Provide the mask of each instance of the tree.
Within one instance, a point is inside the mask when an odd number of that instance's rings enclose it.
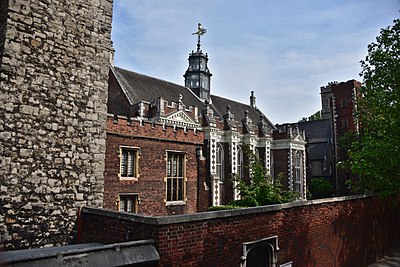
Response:
[[[318,111],[317,112],[308,117],[304,117],[300,120],[298,121],[299,123],[303,122],[312,121],[319,120],[323,119],[321,117],[321,113],[322,112]]]
[[[394,20],[394,25],[381,30],[380,34],[376,39],[376,43],[371,43],[368,47],[368,54],[363,62],[361,60],[362,71],[360,74],[363,78],[363,85],[361,89],[361,96],[359,100],[358,115],[361,125],[361,130],[357,141],[353,143],[349,155],[349,165],[353,172],[357,173],[360,177],[358,188],[364,192],[378,192],[384,195],[396,193],[400,193],[400,108],[399,104],[400,100],[400,19]]]
[[[235,177],[234,181],[237,181],[237,187],[240,193],[241,199],[230,203],[234,206],[246,207],[268,205],[288,202],[292,201],[298,196],[293,192],[284,191],[279,176],[275,179],[274,179],[269,175],[267,170],[246,145],[243,150],[245,154],[249,159],[249,165],[248,167],[251,173],[252,179],[251,183],[249,184],[244,181],[239,177]]]
[[[315,178],[311,180],[310,191],[311,194],[313,199],[326,198],[332,197],[334,192],[334,189],[331,183],[324,179],[325,178],[319,177],[321,178]]]

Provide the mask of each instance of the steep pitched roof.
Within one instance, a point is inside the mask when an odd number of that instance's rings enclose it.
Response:
[[[152,77],[115,67],[113,68],[117,79],[128,97],[132,103],[136,103],[140,101],[146,101],[150,102],[160,97],[169,102],[177,102],[180,93],[183,98],[183,103],[188,106],[193,105],[201,108],[205,105],[198,97],[185,87],[176,84]]]
[[[325,160],[329,145],[327,142],[323,142],[325,143],[313,143],[308,145],[309,160]]]
[[[160,97],[169,102],[177,102],[179,95],[183,97],[182,101],[187,106],[193,105],[198,107],[201,110],[205,105],[203,101],[199,98],[188,88],[166,81],[116,67],[111,67],[119,83],[127,97],[132,104],[142,101],[146,101],[151,102]],[[227,105],[231,105],[231,113],[233,113],[235,121],[240,122],[244,116],[245,109],[249,111],[248,115],[254,126],[260,121],[260,113],[270,129],[275,129],[275,127],[261,111],[248,105],[219,96],[211,95],[211,106],[214,111],[214,115],[219,116],[221,120],[224,113],[225,114]]]
[[[305,130],[306,140],[307,138],[308,143],[310,143],[327,142],[331,140],[331,121],[328,119],[324,120],[317,120],[313,121],[303,122],[297,124],[300,130]]]
[[[327,153],[329,153],[329,150],[332,132],[331,131],[331,121],[328,119],[324,120],[318,120],[299,123],[298,124],[299,129],[305,130],[306,139],[308,143],[309,160],[326,160]]]
[[[260,113],[271,129],[275,129],[274,125],[269,120],[261,111],[256,108],[254,108],[249,105],[245,104],[229,99],[214,95],[211,95],[212,105],[211,105],[215,111],[217,115],[221,118],[226,112],[226,105],[231,107],[230,111],[234,116],[235,121],[240,122],[244,116],[244,112],[247,110],[249,112],[248,115],[251,120],[253,125],[257,125],[260,120]]]

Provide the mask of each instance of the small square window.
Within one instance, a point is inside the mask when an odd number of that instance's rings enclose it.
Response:
[[[126,180],[137,179],[138,177],[139,152],[139,149],[137,148],[124,147],[120,147],[120,171],[119,176],[121,180]]]
[[[118,206],[118,210],[121,212],[137,213],[138,212],[139,200],[139,195],[137,194],[121,194],[119,195]]]

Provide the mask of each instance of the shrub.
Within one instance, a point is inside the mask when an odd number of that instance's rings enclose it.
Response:
[[[316,178],[311,180],[310,190],[313,199],[323,198],[332,197],[333,195],[334,189],[332,184],[323,178]]]

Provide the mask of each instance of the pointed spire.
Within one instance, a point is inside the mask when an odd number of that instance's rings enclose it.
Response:
[[[265,122],[263,118],[263,116],[261,113],[259,116],[260,121],[259,119],[259,122],[257,123],[258,129],[258,135],[259,137],[263,137],[268,136],[268,134]]]
[[[209,106],[209,100],[206,99],[205,101],[205,105],[201,112],[203,119],[203,126],[216,126],[216,121],[214,117],[214,113],[212,109]]]
[[[256,97],[254,95],[254,91],[251,91],[250,102],[250,106],[253,108],[257,107],[256,106]]]
[[[249,115],[248,117],[249,112],[250,111],[246,110],[244,112],[244,118],[241,120],[243,128],[243,132],[244,134],[253,133],[252,128],[252,121],[249,117]]]
[[[184,109],[183,100],[182,102],[183,97],[182,94],[179,93],[178,98],[178,105],[177,110],[182,110]]]
[[[224,126],[224,130],[236,130],[236,125],[234,121],[234,116],[230,111],[232,106],[228,105],[226,107],[226,112],[223,116]]]

